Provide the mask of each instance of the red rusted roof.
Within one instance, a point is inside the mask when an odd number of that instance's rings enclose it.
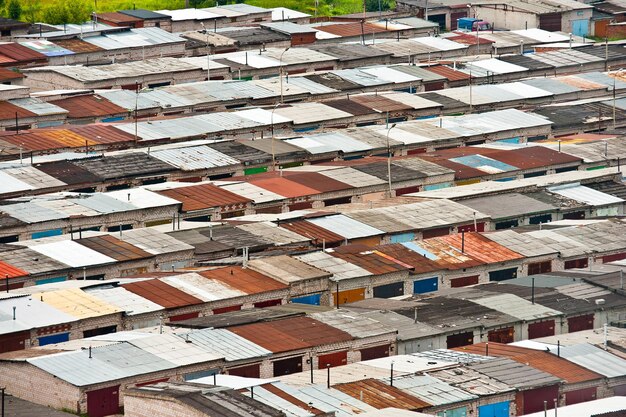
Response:
[[[418,274],[437,271],[441,271],[441,266],[436,262],[429,259],[409,249],[402,244],[396,243],[398,244],[391,244],[381,245],[374,248],[377,251],[383,253],[410,265],[414,273]]]
[[[163,307],[169,309],[201,304],[203,301],[172,286],[164,282],[156,279],[141,281],[121,285],[126,289]]]
[[[253,179],[248,182],[252,184],[288,198],[292,198],[303,197],[317,194],[321,194],[318,190],[311,188],[290,180],[284,177],[276,177],[270,178]]]
[[[411,266],[386,254],[372,250],[372,248],[359,244],[352,244],[350,245],[341,246],[330,251],[328,253],[336,257],[358,266],[376,275],[380,275],[388,273],[392,273],[413,268]]]
[[[110,144],[134,141],[134,136],[110,125],[100,124],[88,124],[90,125],[78,126],[71,126],[66,129],[88,139],[89,144]]]
[[[69,111],[68,118],[82,118],[97,117],[116,116],[122,114],[127,114],[128,110],[116,105],[109,101],[97,95],[81,95],[53,101],[52,103]]]
[[[276,321],[256,323],[237,327],[229,328],[229,330],[275,353],[287,352],[289,351],[345,342],[352,340],[352,337],[348,333],[308,317],[295,317]]]
[[[389,385],[377,379],[370,378],[353,382],[334,385],[333,388],[338,390],[354,398],[359,399],[369,405],[377,409],[389,408],[390,407],[416,411],[432,406],[430,404],[404,391]]]
[[[423,67],[425,69],[447,78],[450,81],[456,81],[469,80],[470,76],[462,71],[455,70],[452,68],[445,66],[440,65],[436,66]]]
[[[574,363],[547,352],[493,342],[489,342],[489,356],[493,356],[506,357],[516,361],[553,375],[569,383],[576,383],[600,379],[604,378],[600,375]],[[485,342],[453,349],[455,350],[477,354],[484,355],[486,351],[486,347]]]
[[[22,146],[25,151],[41,151],[43,150],[84,147],[86,138],[78,135],[67,129],[34,129],[18,133],[4,134],[0,136],[3,141],[13,144],[15,146]]]
[[[265,384],[260,386],[261,387],[285,401],[294,405],[316,416],[321,415],[327,415],[324,411],[320,410],[305,402],[293,396],[282,390],[278,387],[272,384]]]
[[[17,118],[32,118],[37,116],[36,114],[23,108],[6,101],[0,101],[0,120],[15,120],[17,114]]]
[[[202,184],[202,185],[183,187],[158,191],[161,194],[174,199],[183,203],[182,207],[183,211],[193,211],[211,208],[224,207],[232,208],[234,210],[239,209],[243,209],[247,203],[253,201],[212,184]]]
[[[367,34],[387,32],[390,32],[383,27],[374,25],[364,21],[363,25],[359,22],[352,22],[354,23],[336,24],[327,24],[315,27],[314,29],[333,34],[338,36],[345,37],[361,36],[362,33]]]
[[[467,45],[479,45],[477,44],[483,45],[492,44],[495,42],[475,35],[480,32],[474,32],[471,34],[467,33],[453,32],[455,33],[451,36],[446,37],[446,39],[459,43]]]
[[[16,79],[24,78],[24,75],[15,71],[0,67],[0,81],[4,81]]]
[[[407,105],[376,94],[366,94],[362,95],[355,95],[351,97],[351,101],[354,101],[362,105],[370,108],[375,111],[385,112],[404,111],[413,109],[413,107]]]
[[[93,44],[84,41],[80,39],[60,39],[54,41],[55,44],[61,47],[76,53],[80,53],[97,52],[103,50],[103,49]]]
[[[126,261],[143,259],[155,256],[127,242],[118,239],[111,235],[102,235],[76,240],[78,243],[104,255],[112,258],[118,261]]]
[[[106,12],[104,13],[98,13],[97,16],[98,20],[102,20],[118,24],[132,24],[144,21],[142,19],[121,13],[117,12]]]
[[[447,242],[438,237],[434,238],[426,239],[417,244],[438,258],[434,260],[442,268],[452,270],[470,268],[475,266],[484,265],[484,262],[474,258],[466,252],[464,253],[454,247]]]
[[[13,278],[21,277],[29,275],[29,273],[5,262],[0,261],[0,279]]]
[[[280,223],[280,226],[305,237],[312,239],[315,245],[320,246],[324,243],[329,246],[331,246],[342,243],[344,241],[344,237],[334,233],[326,229],[304,220],[297,220],[295,221],[284,221]]]
[[[465,253],[478,260],[487,264],[504,262],[523,258],[525,257],[489,239],[478,233],[472,232],[462,234],[460,233],[444,236],[438,238],[440,241],[448,243],[459,251],[460,251],[463,245]],[[464,238],[464,245],[461,244]]]
[[[320,192],[330,192],[344,190],[354,188],[354,187],[350,185],[331,178],[328,176],[315,172],[290,172],[283,176],[289,180],[316,190]]]
[[[582,163],[582,159],[556,150],[540,146],[530,146],[522,148],[505,151],[501,151],[490,155],[489,157],[516,167],[523,169],[527,169],[545,167],[556,165],[572,163]]]
[[[7,56],[0,54],[0,65],[3,65],[12,64],[16,62],[18,62],[17,61]]]
[[[199,272],[201,276],[211,279],[215,279],[243,292],[249,294],[254,294],[285,289],[289,287],[288,286],[265,275],[248,268],[245,269],[239,266],[228,267]]]
[[[0,54],[8,57],[16,62],[24,62],[47,61],[47,57],[45,55],[17,43],[12,42],[10,43],[0,44]]]

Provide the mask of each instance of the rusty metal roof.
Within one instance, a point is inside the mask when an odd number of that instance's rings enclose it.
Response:
[[[24,78],[24,75],[15,71],[0,67],[0,81],[4,81],[16,79]]]
[[[29,118],[36,117],[36,114],[21,107],[15,105],[7,101],[0,101],[0,120],[15,120],[16,116],[21,119],[22,118]]]
[[[407,105],[390,99],[385,97],[381,95],[373,94],[364,94],[360,95],[355,95],[350,99],[355,102],[364,106],[368,107],[377,112],[387,112],[404,111],[411,110],[414,108]]]
[[[63,48],[71,51],[77,53],[85,53],[102,51],[103,49],[98,46],[84,41],[80,39],[74,38],[76,39],[63,39],[55,40],[53,43]]]
[[[80,148],[85,146],[87,139],[67,129],[37,129],[14,134],[2,135],[0,138],[4,141],[18,146],[22,146],[25,151],[37,151],[57,149],[68,148]]]
[[[341,236],[331,231],[304,220],[297,220],[295,221],[284,221],[280,223],[280,226],[286,229],[308,238],[312,239],[315,245],[320,246],[325,242],[326,245],[330,246],[342,243],[345,239]]]
[[[122,284],[122,287],[167,309],[189,306],[203,303],[203,301],[172,286],[164,282],[157,279],[141,281],[126,284]]]
[[[241,208],[252,200],[241,196],[211,184],[202,184],[202,185],[183,187],[158,191],[162,195],[172,198],[183,203],[182,207],[183,211],[192,211],[218,207],[237,206]]]
[[[478,233],[467,233],[461,234],[457,234],[440,237],[438,239],[449,244],[460,251],[462,247],[462,241],[464,235],[464,250],[466,254],[486,264],[497,263],[520,259],[525,257],[485,237]]]
[[[446,241],[439,238],[432,238],[414,243],[421,248],[424,253],[443,268],[450,270],[463,269],[485,264],[466,253],[461,253],[461,251],[452,246]]]
[[[352,244],[339,247],[328,251],[329,254],[344,260],[350,263],[358,266],[374,274],[378,275],[411,269],[411,266],[400,261],[381,252],[375,251],[364,245],[356,244]]]
[[[138,22],[143,22],[143,19],[122,13],[116,12],[107,12],[103,13],[97,13],[98,20],[104,20],[115,23],[126,23],[130,24]]]
[[[431,406],[431,404],[411,395],[404,391],[389,385],[377,379],[370,378],[358,381],[334,385],[333,388],[337,389],[378,409],[393,407],[402,409],[418,411]]]
[[[45,173],[69,185],[95,183],[104,181],[104,179],[99,177],[92,173],[68,161],[54,161],[35,165],[36,168]]]
[[[253,179],[249,181],[252,184],[288,198],[293,198],[309,196],[321,193],[317,190],[290,180],[284,177],[275,177],[273,178],[266,178],[257,180]]]
[[[110,144],[124,142],[129,142],[134,140],[134,136],[110,125],[96,124],[88,124],[90,125],[78,126],[71,126],[66,129],[87,139],[89,144]]]
[[[97,236],[76,240],[80,244],[100,253],[110,257],[119,261],[126,261],[135,260],[153,257],[153,255],[129,243],[120,240],[111,235],[105,235],[101,236]]]
[[[588,381],[602,379],[602,376],[567,360],[554,355],[548,352],[492,342],[489,342],[489,356],[507,357],[520,363],[526,364],[532,367],[553,375],[571,384]],[[472,345],[453,349],[454,350],[484,355],[486,351],[486,343],[480,343]]]
[[[404,263],[411,265],[414,273],[418,274],[430,272],[440,271],[441,267],[437,262],[433,261],[422,255],[409,249],[403,245],[398,243],[396,244],[391,244],[381,245],[374,248],[377,251],[400,260]]]
[[[348,333],[307,317],[295,317],[269,322],[256,323],[228,329],[232,332],[275,353],[285,352],[313,347],[350,341],[352,338]]]
[[[336,180],[328,176],[315,172],[288,172],[284,176],[289,180],[299,184],[316,190],[319,192],[330,192],[354,188],[353,186]]]
[[[362,33],[366,34],[389,32],[393,32],[381,26],[379,26],[366,22],[362,24],[359,22],[354,22],[352,23],[330,24],[326,24],[314,27],[314,29],[333,34],[338,36],[345,37],[361,36]]]
[[[427,70],[433,72],[446,78],[450,81],[456,81],[469,80],[470,76],[464,72],[442,65],[435,66],[425,67],[423,68]]]
[[[336,99],[323,102],[324,104],[337,109],[351,114],[355,116],[360,116],[372,114],[372,109],[354,100],[349,99]]]
[[[447,36],[446,39],[452,41],[463,44],[468,45],[484,45],[496,43],[494,41],[477,36],[474,34],[462,33],[458,32],[454,32],[451,36]]]
[[[250,294],[254,294],[285,289],[289,287],[286,284],[282,283],[256,271],[238,266],[234,266],[204,271],[198,273],[203,277],[217,280],[245,293]]]
[[[27,63],[25,62],[47,61],[47,57],[45,55],[35,51],[31,49],[16,43],[11,42],[11,43],[0,44],[0,54],[6,56],[15,61]]]
[[[0,260],[0,279],[15,278],[29,275],[29,273],[21,269]]]
[[[81,118],[98,117],[111,116],[129,113],[129,110],[121,107],[97,95],[90,95],[75,96],[53,101],[52,103],[69,111],[68,118]]]

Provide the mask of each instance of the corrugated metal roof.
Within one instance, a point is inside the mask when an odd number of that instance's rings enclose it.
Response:
[[[212,184],[203,184],[201,185],[175,188],[167,190],[161,190],[159,193],[168,197],[174,199],[183,203],[182,210],[187,212],[211,208],[231,206],[233,208],[242,208],[252,200],[249,199]]]
[[[596,190],[595,189],[578,184],[566,184],[568,185],[557,186],[548,188],[549,192],[577,201],[594,206],[602,206],[607,205],[622,204],[625,200]]]
[[[309,219],[309,222],[340,235],[350,240],[355,239],[373,236],[381,235],[385,232],[341,214],[329,216]]]
[[[274,222],[261,222],[239,225],[235,228],[256,236],[261,239],[274,246],[282,246],[294,244],[304,244],[309,242],[310,238],[298,234],[280,227],[273,223]]]
[[[146,280],[121,285],[126,289],[157,304],[169,309],[174,308],[185,307],[193,305],[202,304],[204,301],[182,291],[162,281],[156,279]]]
[[[18,331],[57,325],[67,323],[71,323],[77,321],[76,317],[50,305],[31,295],[27,295],[22,297],[13,297],[9,299],[0,300],[0,334],[6,334]],[[12,320],[13,316],[13,307],[15,307],[15,314],[16,320]]]
[[[32,294],[32,297],[41,301],[65,313],[78,319],[86,319],[96,317],[109,315],[122,312],[121,309],[104,301],[77,288],[66,289]]]
[[[119,343],[86,350],[59,353],[41,357],[28,359],[29,363],[58,378],[76,386],[86,386],[114,381],[138,375],[162,371],[176,367],[176,365],[140,349],[128,343]]]
[[[4,171],[0,171],[0,194],[5,194],[23,191],[35,189],[35,187],[15,177]]]
[[[2,261],[0,261],[0,279],[4,280],[5,279],[16,278],[18,277],[27,276],[28,272]]]
[[[117,262],[116,260],[86,247],[75,241],[66,240],[48,243],[38,244],[31,246],[32,250],[57,260],[74,268],[108,264]]]
[[[472,257],[488,264],[493,263],[498,263],[516,260],[523,260],[524,256],[492,241],[478,233],[471,233],[456,234],[439,237],[441,241],[446,242],[460,250],[463,245],[466,253]]]
[[[266,357],[272,354],[272,352],[226,329],[204,329],[178,335],[185,340],[189,340],[194,344],[208,351],[214,352],[225,358],[229,362],[249,359]]]
[[[484,397],[485,396],[495,395],[513,391],[515,389],[497,380],[480,373],[471,368],[462,366],[456,368],[437,371],[430,373],[430,375],[458,388],[462,389],[469,393]]]
[[[478,398],[476,395],[468,393],[458,388],[452,386],[440,380],[428,375],[415,375],[413,376],[402,376],[393,379],[394,386],[419,398],[435,406],[439,406],[449,404],[465,401],[469,401]]]
[[[332,274],[333,280],[353,279],[354,278],[365,277],[373,275],[371,272],[359,266],[337,257],[332,256],[325,252],[320,251],[303,255],[295,256],[295,258],[301,261]]]
[[[554,310],[543,306],[539,304],[534,304],[529,301],[512,294],[499,294],[497,295],[474,299],[471,301],[484,306],[507,314],[522,320],[530,321],[562,315],[560,311]]]
[[[134,339],[128,342],[145,352],[152,354],[162,359],[175,364],[178,366],[183,366],[201,363],[220,360],[223,356],[213,351],[207,350],[200,346],[198,346],[193,343],[189,343],[178,335],[172,334],[160,334],[152,336]]]
[[[290,180],[286,177],[273,177],[275,178],[250,179],[249,182],[259,187],[289,198],[308,197],[313,195],[320,194],[320,191]]]
[[[380,323],[349,311],[341,310],[331,310],[326,312],[314,313],[308,315],[312,318],[328,325],[346,332],[356,339],[360,339],[385,335],[396,333],[396,330],[388,327]]]
[[[41,171],[33,166],[30,165],[16,168],[10,168],[0,171],[0,176],[7,174],[11,177],[20,181],[35,189],[39,189],[61,187],[67,184]],[[0,189],[4,189],[7,183],[9,183],[8,178],[3,178],[0,182]]]
[[[280,223],[281,227],[308,238],[312,240],[315,245],[319,246],[325,244],[329,246],[343,242],[345,238],[331,231],[311,223],[304,220],[291,221],[287,220]]]
[[[344,342],[352,340],[352,336],[344,331],[335,328],[308,317],[296,317],[272,322],[264,322],[235,327],[230,329],[230,331],[266,348],[274,353],[278,353],[313,347],[317,347]]]
[[[174,276],[162,277],[161,280],[172,286],[200,299],[205,302],[227,299],[245,296],[245,292],[239,290],[212,279],[208,279],[201,275],[196,273],[188,273]]]
[[[239,161],[231,157],[213,149],[205,145],[191,147],[170,149],[164,150],[155,150],[151,152],[151,156],[169,164],[185,171],[189,171],[233,165],[239,165]]]
[[[96,236],[75,240],[80,244],[105,255],[109,256],[114,259],[121,262],[124,261],[137,260],[152,257],[153,255],[145,251],[126,242],[120,240],[110,235],[105,235],[101,236]]]
[[[284,255],[254,259],[248,262],[249,268],[253,269],[287,284],[294,282],[304,281],[330,277],[330,273],[317,268],[293,257]]]
[[[561,380],[550,374],[525,364],[514,361],[503,357],[494,359],[481,361],[468,365],[468,367],[481,373],[518,389],[527,389],[550,385],[559,384]]]
[[[297,125],[322,122],[347,118],[351,118],[352,114],[325,105],[321,103],[307,102],[289,106],[280,107],[275,110],[275,115],[277,114],[293,121],[293,123]]]
[[[223,184],[216,182],[215,184],[224,189],[230,192],[251,200],[256,204],[260,204],[270,202],[277,202],[285,199],[286,197],[247,182],[240,182]]]
[[[338,132],[334,132],[332,133],[323,133],[299,138],[283,140],[287,143],[301,148],[312,154],[322,154],[342,151],[346,153],[361,152],[373,149],[372,147],[364,143],[358,141],[348,136]]]
[[[423,37],[410,39],[413,41],[420,44],[431,47],[439,51],[449,51],[462,49],[466,49],[468,45],[465,45],[452,41],[443,38],[435,37]]]
[[[588,343],[560,347],[560,356],[570,361],[609,378],[616,378],[626,376],[626,360]],[[552,344],[550,351],[554,354],[557,350]]]
[[[154,312],[163,310],[163,307],[153,302],[127,290],[122,287],[106,287],[104,288],[97,287],[93,288],[85,288],[84,291],[88,294],[93,296],[109,304],[117,307],[125,312],[125,315],[131,316]]]
[[[244,269],[238,266],[233,267],[219,268],[198,273],[206,278],[217,280],[223,283],[247,294],[254,294],[285,289],[289,286],[285,284],[277,281],[261,273],[248,269]]]

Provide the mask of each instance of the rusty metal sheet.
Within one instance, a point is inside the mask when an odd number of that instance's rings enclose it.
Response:
[[[85,138],[91,144],[110,144],[134,141],[134,135],[122,131],[110,125],[96,124],[89,124],[91,125],[77,126],[71,126],[66,129]]]
[[[398,244],[391,244],[381,245],[374,248],[377,251],[402,261],[404,263],[408,264],[412,267],[412,271],[417,274],[440,271],[442,266],[424,256],[413,251],[401,244],[397,243]]]
[[[275,353],[278,353],[345,342],[352,340],[352,338],[348,333],[335,328],[308,317],[296,317],[269,322],[258,323],[230,328],[229,330],[238,335]]]
[[[486,264],[498,263],[521,259],[525,257],[495,242],[490,240],[478,233],[465,233],[463,234],[457,234],[439,237],[438,239],[449,244],[459,252],[463,246],[464,252],[470,256]],[[464,246],[462,244],[464,238]]]
[[[320,246],[324,243],[329,246],[331,246],[342,243],[345,239],[341,236],[331,231],[304,220],[299,220],[297,221],[285,221],[280,223],[280,226],[286,229],[308,238],[312,239],[315,245]]]
[[[95,117],[116,116],[122,114],[128,114],[129,110],[116,105],[104,98],[97,95],[82,95],[53,101],[52,103],[69,111],[68,118],[84,118]]]
[[[202,304],[203,301],[174,287],[171,286],[164,282],[157,279],[148,280],[130,283],[126,284],[122,284],[122,287],[167,309]]]
[[[15,61],[24,63],[28,62],[47,61],[47,57],[44,55],[31,49],[21,45],[18,43],[11,42],[9,43],[0,44],[0,54],[8,57]]]
[[[397,101],[392,100],[381,95],[373,94],[367,94],[363,95],[355,95],[350,99],[362,105],[368,107],[377,112],[391,112],[413,110],[413,107],[407,105]]]
[[[401,390],[376,379],[370,378],[348,383],[334,385],[333,388],[337,389],[374,407],[380,409],[392,407],[402,409],[418,411],[431,406],[430,404]]]
[[[426,70],[433,72],[446,78],[450,81],[456,81],[469,80],[470,76],[464,72],[442,65],[425,67]]]
[[[158,191],[159,194],[172,198],[183,203],[182,207],[183,211],[192,211],[220,207],[227,207],[235,209],[243,209],[247,203],[251,202],[251,200],[211,184],[202,184],[202,185],[183,187]]]
[[[125,261],[143,259],[155,256],[129,243],[120,240],[111,235],[105,235],[101,236],[97,236],[76,240],[80,244],[119,261]]]
[[[66,49],[76,53],[85,53],[102,51],[103,49],[93,44],[89,43],[77,38],[73,39],[63,39],[55,40],[54,43],[59,46]]]
[[[402,262],[383,253],[379,253],[364,245],[356,244],[352,244],[336,248],[328,252],[330,254],[362,268],[374,274],[379,275],[398,272],[404,270],[411,269],[411,266]]]
[[[288,288],[288,286],[265,275],[248,268],[245,269],[239,266],[234,266],[204,271],[198,273],[203,277],[216,280],[236,289],[248,294],[256,294],[265,292],[282,290]]]

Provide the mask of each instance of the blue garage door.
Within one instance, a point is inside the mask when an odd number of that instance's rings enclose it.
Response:
[[[296,298],[292,298],[291,301],[293,303],[305,304],[314,305],[320,305],[321,294],[312,294],[314,295],[310,295]]]
[[[478,417],[509,417],[509,401],[485,405],[478,407]]]
[[[578,20],[573,20],[572,23],[572,33],[577,36],[586,36],[588,35],[589,27],[589,20],[585,19],[582,19]]]
[[[59,343],[69,341],[69,333],[61,333],[57,334],[40,337],[38,338],[39,344],[39,346],[43,346],[51,344]]]
[[[456,409],[446,410],[445,413],[445,417],[467,417],[467,408],[465,407],[461,407]],[[444,412],[439,412],[436,416],[442,417],[444,416]]]
[[[414,234],[410,232],[409,233],[405,233],[393,235],[390,238],[390,242],[393,243],[399,243],[410,242],[414,239]]]
[[[67,280],[67,277],[63,276],[59,277],[55,277],[43,279],[39,280],[35,282],[35,285],[41,285],[53,283],[62,282]]]
[[[414,285],[413,294],[419,294],[436,291],[438,290],[438,281],[439,283],[438,277],[432,277],[434,278],[429,278],[421,280],[414,281]]]
[[[33,233],[31,236],[32,239],[38,239],[42,238],[47,237],[62,235],[63,233],[62,229],[52,229],[50,230],[38,232]]]

